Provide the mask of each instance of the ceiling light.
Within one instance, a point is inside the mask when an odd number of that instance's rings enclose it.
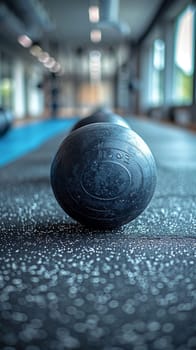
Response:
[[[101,52],[94,50],[95,51],[91,51],[89,55],[89,63],[90,79],[93,81],[100,81],[101,79]]]
[[[44,63],[44,66],[49,69],[51,69],[55,66],[56,62],[54,58],[52,57],[51,56],[47,63]]]
[[[41,52],[39,56],[38,55],[38,60],[43,63],[48,63],[50,59],[50,57],[48,53],[46,52]]]
[[[96,43],[101,41],[101,31],[99,30],[92,30],[90,34],[90,37],[92,42],[96,42]]]
[[[89,18],[90,22],[95,23],[99,22],[99,10],[98,6],[93,6],[89,7]]]
[[[55,64],[50,70],[51,72],[56,73],[60,72],[61,68],[60,62],[59,64],[58,62],[56,63]]]
[[[32,45],[32,41],[31,38],[26,35],[23,35],[19,36],[17,40],[18,40],[18,43],[22,46],[26,48],[30,47]]]
[[[94,50],[90,52],[90,60],[93,61],[99,61],[101,58],[101,52],[96,50]]]
[[[37,45],[33,45],[30,50],[30,52],[33,56],[37,57],[40,56],[40,55],[42,51],[41,47]]]

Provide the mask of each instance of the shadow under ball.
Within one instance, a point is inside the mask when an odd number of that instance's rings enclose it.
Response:
[[[134,219],[143,212],[149,203],[154,193],[156,182],[156,165],[152,154],[149,148],[143,140],[133,130],[121,126],[109,123],[93,123],[80,128],[72,132],[62,143],[52,163],[51,170],[51,184],[57,201],[67,214],[80,223],[91,227],[108,229],[117,227],[127,223]]]

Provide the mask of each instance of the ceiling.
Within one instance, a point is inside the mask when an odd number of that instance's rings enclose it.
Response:
[[[70,57],[70,64],[73,63],[72,53],[89,52],[89,50],[103,49],[108,57],[107,71],[112,70],[111,57],[115,51],[116,55],[120,52],[120,56],[117,59],[119,65],[126,60],[127,53],[123,51],[126,47],[129,51],[129,45],[120,45],[123,43],[137,42],[143,35],[156,15],[158,10],[165,0],[62,0],[0,0],[0,45],[7,49],[10,44],[10,52],[14,52],[27,60],[35,60],[30,54],[28,49],[21,46],[18,42],[18,38],[24,34],[28,35],[32,39],[33,43],[37,43],[41,46],[43,50],[47,51],[56,58],[66,55],[68,62]],[[94,24],[90,23],[88,11],[90,6],[98,5],[100,12],[100,22]],[[101,29],[102,39],[100,43],[92,43],[90,39],[90,31],[97,28]],[[112,13],[116,7],[116,15],[112,17]],[[111,10],[107,11],[107,6]],[[74,67],[69,69],[74,71]]]
[[[89,21],[88,12],[89,4],[99,4],[99,2],[105,3],[109,1],[114,2],[118,1],[116,0],[42,0],[41,2],[48,14],[54,26],[54,30],[45,33],[45,40],[49,39],[60,44],[69,46],[84,45],[90,45],[90,33],[91,29],[95,29],[97,26],[96,24],[92,25]],[[99,26],[102,32],[102,44],[107,45],[114,44],[118,44],[124,40],[128,39],[136,42],[144,32],[152,20],[162,1],[163,0],[119,0],[119,8],[118,23],[110,25]]]
[[[28,35],[32,40],[47,44],[54,44],[65,47],[89,47],[93,45],[90,39],[90,33],[92,29],[101,29],[102,38],[100,45],[105,46],[118,45],[124,41],[135,42],[142,36],[152,21],[161,5],[165,1],[161,0],[67,0],[0,0],[0,36],[5,37],[6,41],[11,41],[16,42],[18,37],[24,34]],[[88,12],[90,5],[97,5],[100,10],[100,19],[99,23],[90,24]],[[114,14],[116,8],[115,17]]]

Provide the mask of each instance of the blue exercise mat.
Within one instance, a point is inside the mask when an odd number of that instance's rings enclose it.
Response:
[[[77,118],[74,118],[66,120],[62,119],[58,120],[50,120],[38,122],[34,122],[30,124],[23,126],[14,128],[0,139],[0,166],[3,166],[17,159],[31,151],[37,148],[46,141],[60,132],[65,131],[65,134],[70,129],[77,120]]]

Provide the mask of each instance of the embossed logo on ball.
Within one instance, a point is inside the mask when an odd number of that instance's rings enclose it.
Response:
[[[120,153],[119,150],[109,148],[97,149],[95,159],[92,163],[87,164],[82,173],[80,182],[83,189],[89,196],[102,200],[113,200],[119,197],[121,193],[123,193],[130,185],[131,179],[131,175],[126,167],[122,164],[124,159],[126,159],[126,155]]]

